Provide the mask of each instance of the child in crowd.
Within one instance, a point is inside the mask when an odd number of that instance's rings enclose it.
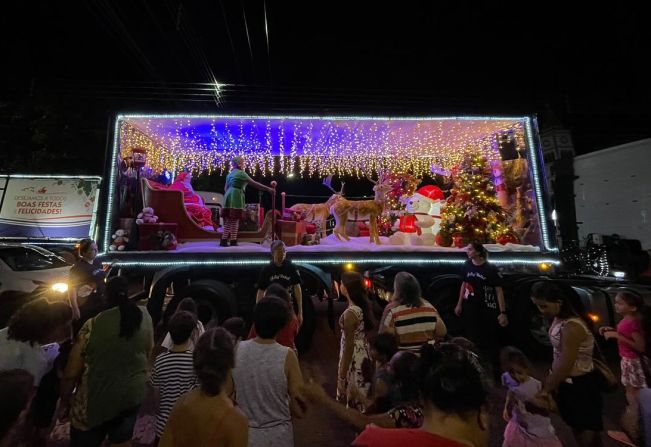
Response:
[[[356,396],[363,400],[369,414],[382,413],[387,411],[391,408],[392,402],[390,391],[394,382],[394,377],[390,365],[391,359],[398,350],[398,348],[394,335],[387,333],[381,333],[371,337],[369,341],[371,359],[374,363],[374,369],[373,382],[368,397]],[[355,392],[359,392],[355,387]]]
[[[150,384],[158,391],[159,398],[156,419],[156,434],[157,440],[161,437],[171,411],[180,396],[195,387],[196,381],[196,376],[193,366],[193,356],[190,346],[195,347],[191,337],[196,328],[197,318],[189,311],[177,311],[170,320],[169,328],[172,345],[171,349],[167,352],[162,353],[156,358]]]
[[[187,297],[180,301],[175,312],[187,311],[193,314],[196,320],[196,326],[192,334],[188,348],[191,352],[193,350],[197,340],[205,330],[202,322],[198,318],[198,311],[196,303],[193,298]],[[162,348],[171,349],[173,345],[171,338],[169,331],[161,344]]]
[[[622,418],[622,424],[625,430],[634,440],[639,438],[639,424],[638,395],[640,390],[648,387],[647,376],[649,372],[648,359],[645,354],[649,345],[647,341],[650,331],[646,327],[649,323],[647,315],[649,311],[641,296],[626,292],[619,292],[615,298],[615,312],[623,317],[616,329],[611,327],[601,327],[598,332],[607,339],[617,339],[621,360],[621,383],[625,387],[628,406]],[[611,437],[624,442],[628,442],[622,433],[608,432]]]
[[[287,289],[278,283],[271,283],[265,291],[265,297],[276,297],[281,299],[287,303],[289,310],[289,318],[286,324],[278,334],[275,339],[279,344],[288,347],[297,353],[295,342],[295,337],[297,336],[299,329],[299,321],[291,304],[291,297]],[[254,339],[257,335],[255,326],[254,324],[251,328],[248,339]]]
[[[249,446],[275,446],[292,447],[294,443],[292,416],[300,417],[304,409],[302,396],[303,379],[296,354],[290,348],[281,345],[275,340],[279,332],[285,327],[290,315],[289,305],[284,299],[273,297],[265,297],[257,303],[254,309],[254,322],[258,335],[253,339],[242,341],[238,345],[235,366],[233,373],[237,403],[249,421]]]
[[[222,327],[228,331],[234,338],[236,343],[244,339],[247,335],[247,330],[246,323],[244,319],[240,317],[231,317],[226,320],[222,323]]]
[[[508,389],[503,416],[508,423],[505,429],[503,447],[562,447],[562,443],[556,435],[549,416],[545,410],[535,407],[532,402],[543,386],[540,381],[530,376],[531,367],[527,358],[521,351],[513,347],[507,347],[502,350],[500,357],[501,366],[503,371],[502,382]]]
[[[193,354],[194,369],[197,377],[198,387],[180,397],[170,415],[160,442],[160,447],[227,446],[234,447],[247,447],[248,443],[248,426],[247,419],[231,400],[231,371],[234,365],[234,346],[232,337],[224,328],[218,327],[209,330],[203,334],[197,342]]]

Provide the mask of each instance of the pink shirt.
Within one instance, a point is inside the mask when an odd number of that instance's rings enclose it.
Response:
[[[630,319],[626,318],[621,320],[617,326],[617,332],[622,335],[632,340],[634,333],[642,334],[643,332],[640,319],[634,318]],[[619,355],[623,358],[638,358],[640,354],[628,344],[622,341],[618,340]]]

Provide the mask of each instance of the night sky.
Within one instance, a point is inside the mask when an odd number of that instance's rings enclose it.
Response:
[[[651,136],[647,58],[651,32],[640,9],[621,3],[610,4],[608,8],[576,11],[535,3],[539,9],[523,9],[523,1],[509,8],[495,8],[495,2],[478,6],[467,2],[391,2],[382,7],[378,2],[301,2],[273,0],[147,1],[92,0],[75,2],[16,2],[2,6],[3,64],[0,98],[0,146],[6,155],[0,162],[0,171],[54,169],[58,171],[100,173],[109,117],[117,111],[206,112],[275,112],[398,115],[538,113],[543,127],[559,122],[572,130],[577,152],[582,153]],[[210,83],[215,81],[226,85],[218,102]]]

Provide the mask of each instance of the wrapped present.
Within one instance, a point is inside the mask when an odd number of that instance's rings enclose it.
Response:
[[[306,232],[306,225],[304,221],[300,221],[278,220],[276,223],[276,231],[280,239],[284,242],[286,246],[292,246],[302,244],[303,236]]]

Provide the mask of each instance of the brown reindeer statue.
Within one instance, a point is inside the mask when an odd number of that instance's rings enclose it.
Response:
[[[286,209],[299,214],[307,221],[316,224],[320,230],[320,237],[326,237],[327,221],[331,213],[331,207],[338,198],[342,197],[345,183],[341,181],[341,190],[338,192],[331,187],[332,175],[324,178],[323,185],[333,192],[333,195],[329,197],[325,203],[314,203],[316,204],[298,203]],[[284,207],[284,194],[283,196],[283,209]]]
[[[330,211],[334,216],[336,221],[336,225],[334,229],[334,234],[341,240],[347,241],[350,239],[346,232],[346,224],[349,218],[357,220],[369,220],[370,243],[381,244],[377,226],[377,219],[384,209],[386,202],[386,193],[392,189],[390,185],[384,182],[384,176],[380,176],[377,182],[369,178],[374,184],[373,190],[375,194],[374,200],[348,200],[341,196],[335,199]]]
[[[308,203],[297,203],[287,209],[300,214],[301,214],[306,221],[316,224],[320,230],[320,237],[326,237],[327,221],[331,213],[330,208],[341,195],[339,193],[335,193],[324,203],[306,204]]]

